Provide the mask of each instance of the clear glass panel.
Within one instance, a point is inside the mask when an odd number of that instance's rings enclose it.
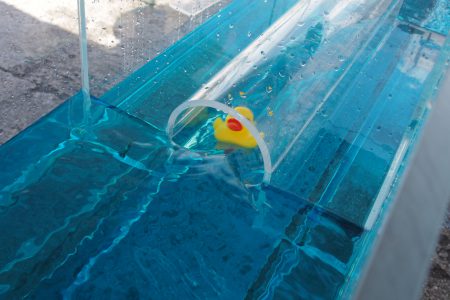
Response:
[[[211,100],[230,107],[247,107],[252,120],[240,130],[234,130],[220,120],[214,121],[214,130],[204,131],[203,135],[196,135],[196,141],[189,140],[189,148],[206,148],[198,144],[209,143],[207,134],[213,139],[246,147],[259,147],[264,159],[265,181],[270,182],[270,176],[282,162],[302,133],[327,100],[335,87],[346,74],[347,69],[357,60],[373,35],[391,14],[390,1],[366,1],[362,3],[350,1],[345,4],[333,1],[300,1],[291,7],[258,38],[250,44],[222,69],[182,106],[184,108],[208,106],[207,102],[199,106],[199,100]],[[234,119],[239,119],[239,109],[235,116],[234,110],[223,108]],[[177,124],[173,124],[178,116],[174,115],[169,122],[169,130]],[[240,122],[245,122],[245,117],[241,115]],[[311,82],[320,79],[318,85]],[[212,123],[208,118],[204,123]],[[338,47],[338,43],[347,47]],[[176,113],[184,112],[178,109]],[[193,111],[198,115],[198,109]]]
[[[253,183],[263,181],[327,208],[339,215],[361,226],[370,226],[386,196],[386,185],[392,183],[392,175],[386,180],[386,176],[397,169],[411,140],[409,127],[421,119],[426,109],[424,93],[428,80],[436,80],[442,69],[441,49],[445,49],[445,36],[403,21],[403,14],[408,3],[385,1],[317,1],[313,3],[302,1],[294,4],[258,37],[223,67],[200,89],[174,110],[168,123],[168,134],[175,143],[189,149],[214,154],[247,147],[246,155],[239,155],[240,159],[237,163],[265,176],[242,176]],[[447,10],[434,5],[428,14],[441,14]],[[241,114],[243,106],[251,111]],[[446,22],[440,22],[441,27],[449,26]],[[254,151],[260,151],[259,157],[254,155]]]
[[[189,0],[149,0],[145,1],[127,0],[107,0],[91,1],[84,1],[85,6],[90,84],[90,91],[92,96],[99,97],[139,69],[155,57],[160,56],[157,60],[161,61],[157,69],[163,68],[170,63],[166,55],[161,55],[162,52],[206,21],[226,4],[228,0],[209,1]]]

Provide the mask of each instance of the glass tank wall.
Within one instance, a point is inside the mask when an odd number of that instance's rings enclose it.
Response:
[[[430,14],[442,15],[437,31],[430,31],[427,26],[421,32],[415,22],[404,21],[408,15],[415,14],[407,7],[422,7],[409,1],[301,1],[286,0],[282,1],[253,1],[251,5],[244,1],[233,1],[202,25],[100,97],[101,101],[114,106],[162,131],[166,130],[169,137],[176,145],[208,155],[226,153],[237,169],[241,180],[250,185],[265,182],[325,207],[361,226],[367,226],[374,220],[386,194],[379,193],[385,174],[398,168],[392,162],[398,162],[409,143],[403,136],[414,118],[422,116],[425,109],[420,95],[423,85],[429,78],[445,42],[446,18],[447,8],[438,3],[430,7],[428,18],[433,18]],[[354,182],[353,176],[361,172],[373,178],[363,182]],[[375,170],[366,170],[366,158],[371,162],[380,159]],[[235,107],[245,107],[252,115],[250,119],[236,111]],[[238,124],[238,133],[228,128],[229,119]],[[417,84],[407,85],[408,80]]]
[[[270,176],[282,162],[293,146],[331,95],[335,86],[344,77],[349,66],[354,63],[373,35],[391,13],[390,1],[350,1],[346,3],[331,1],[301,1],[294,5],[262,34],[259,38],[249,45],[201,89],[182,105],[183,110],[193,107],[221,107],[227,114],[232,115],[244,122],[246,118],[231,108],[242,106],[249,108],[253,114],[253,120],[244,126],[251,132],[249,139],[254,139],[253,146],[258,146],[262,153],[265,174],[264,181],[270,182]],[[187,147],[191,149],[201,149],[214,148],[218,132],[204,131],[203,135],[195,135],[195,139],[189,138]],[[173,135],[174,124],[185,127],[187,115],[177,116],[181,112],[178,108],[169,123],[169,135]],[[320,84],[315,85],[308,84],[320,76]],[[192,116],[199,127],[206,126]],[[177,117],[183,118],[183,122],[177,122]],[[211,135],[212,142],[208,140],[207,134]],[[209,102],[199,102],[202,100],[214,100]],[[339,49],[337,40],[342,45]],[[180,134],[181,128],[175,131]],[[199,114],[198,108],[194,113]],[[207,119],[203,123],[211,122]]]
[[[5,145],[0,150],[0,298],[65,299],[133,299],[153,297],[159,299],[329,299],[350,298],[360,263],[371,250],[374,223],[381,221],[391,201],[411,151],[449,62],[448,7],[435,0],[424,9],[425,1],[369,0],[261,0],[207,1],[199,0],[79,1],[83,80],[83,90]]]
[[[148,0],[144,1],[132,0],[102,0],[98,1],[79,1],[85,5],[87,44],[87,55],[89,63],[89,81],[91,94],[96,97],[100,96],[151,60],[162,53],[176,42],[202,24],[229,2],[228,0],[212,1]],[[158,59],[161,69],[168,63],[167,59],[163,61],[164,54]]]

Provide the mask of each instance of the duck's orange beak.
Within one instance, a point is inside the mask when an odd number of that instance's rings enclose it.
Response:
[[[226,123],[227,126],[230,130],[235,131],[241,131],[243,128],[243,126],[237,119],[233,118],[229,118]]]

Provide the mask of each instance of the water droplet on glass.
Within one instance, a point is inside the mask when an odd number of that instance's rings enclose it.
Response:
[[[267,86],[266,88],[266,92],[269,93],[271,93],[273,89],[271,86]]]
[[[252,36],[252,32],[249,31],[247,34],[248,37],[251,37]]]
[[[233,24],[229,24],[229,28],[232,29],[234,28],[234,25]]]

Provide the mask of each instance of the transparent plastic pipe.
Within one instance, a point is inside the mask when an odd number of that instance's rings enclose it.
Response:
[[[271,175],[284,159],[294,143],[318,113],[355,60],[366,47],[382,20],[387,17],[394,1],[356,0],[338,1],[324,0],[320,1],[300,1],[274,23],[257,39],[238,55],[188,100],[176,108],[168,120],[167,133],[174,143],[189,149],[215,152],[213,123],[215,119],[230,117],[237,119],[251,134],[255,140],[260,153],[264,171],[263,182],[270,183]],[[248,108],[254,113],[254,123],[248,120],[233,108],[243,106]],[[191,136],[182,133],[188,128],[195,127],[196,131],[190,129]],[[210,111],[205,115],[204,110]]]
[[[83,100],[84,122],[85,124],[89,124],[90,118],[90,110],[91,104],[90,93],[89,76],[88,57],[87,40],[86,23],[85,4],[85,0],[78,0],[78,18],[80,47],[81,63],[81,74],[82,88]]]

